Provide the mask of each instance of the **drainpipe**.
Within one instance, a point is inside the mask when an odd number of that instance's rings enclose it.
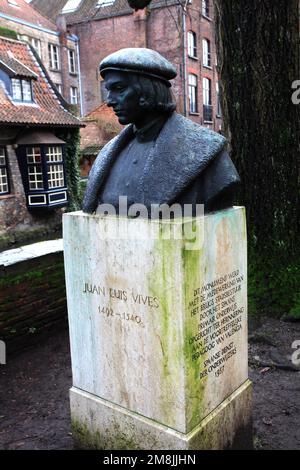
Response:
[[[186,6],[182,6],[182,24],[183,44],[183,98],[184,112],[184,116],[187,116],[187,73],[186,52]]]
[[[80,63],[80,57],[79,42],[79,38],[76,36],[75,35],[76,45],[77,61],[78,77],[80,93],[80,115],[81,117],[84,116],[83,103],[82,84],[81,74]]]

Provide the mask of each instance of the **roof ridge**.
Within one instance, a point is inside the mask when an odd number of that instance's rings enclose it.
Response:
[[[38,74],[37,74],[22,62],[13,55],[13,60],[14,60],[20,64],[29,71],[36,77],[38,78]]]
[[[74,115],[64,106],[59,98],[56,93],[52,85],[52,82],[43,64],[38,55],[35,55],[33,52],[34,50],[30,44],[26,43],[26,45],[33,59],[48,87],[49,91],[53,94],[53,98],[57,101],[59,105],[63,110],[66,113],[76,120],[80,123],[81,121],[78,117]]]

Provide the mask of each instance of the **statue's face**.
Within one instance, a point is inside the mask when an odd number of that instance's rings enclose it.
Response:
[[[120,124],[126,124],[133,123],[137,125],[142,122],[145,114],[145,112],[140,105],[139,95],[134,86],[132,76],[128,73],[113,71],[107,71],[105,75],[105,86],[108,90],[107,105],[112,107],[118,118]]]

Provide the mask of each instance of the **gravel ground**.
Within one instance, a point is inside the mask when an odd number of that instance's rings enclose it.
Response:
[[[13,358],[5,365],[0,365],[0,449],[37,449],[41,450],[60,449],[74,449],[71,435],[68,391],[71,385],[71,375],[68,330],[63,329],[37,345]],[[251,328],[249,352],[250,376],[254,386],[254,403],[253,408],[254,430],[254,443],[256,449],[300,449],[300,370],[291,363],[292,345],[293,341],[300,340],[300,323],[287,323],[273,319],[264,319]]]

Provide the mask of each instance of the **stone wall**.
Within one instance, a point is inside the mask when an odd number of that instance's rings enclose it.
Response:
[[[65,287],[63,257],[61,252],[17,263],[10,266],[0,266],[0,339],[6,343],[8,355],[21,349],[32,345],[56,327],[66,324],[67,313]]]
[[[48,237],[61,230],[61,220],[64,209],[57,208],[50,211],[34,212],[30,212],[27,207],[24,188],[15,149],[13,143],[21,129],[14,127],[9,127],[1,126],[0,145],[5,147],[7,156],[7,163],[10,189],[10,193],[5,195],[0,195],[0,250],[11,248],[14,243],[23,244],[27,242]]]

